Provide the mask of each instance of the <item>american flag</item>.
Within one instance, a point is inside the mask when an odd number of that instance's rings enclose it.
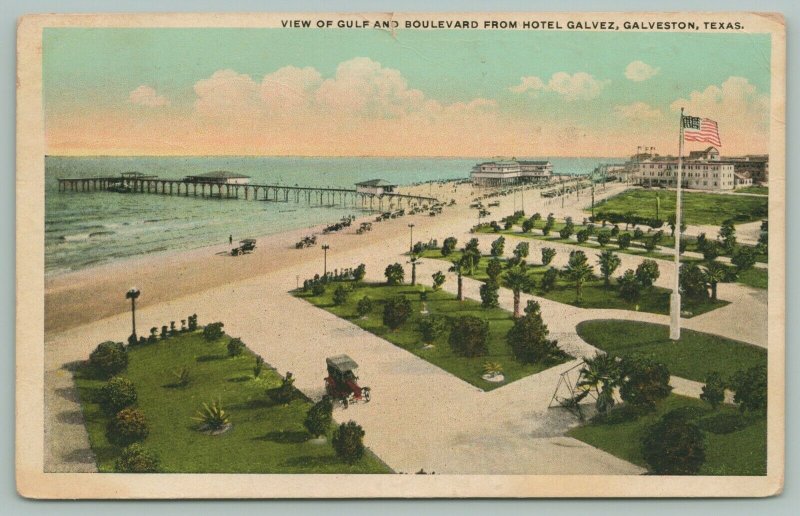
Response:
[[[684,137],[685,141],[707,142],[718,147],[721,146],[717,122],[707,118],[703,118],[688,116],[683,116],[683,123]]]

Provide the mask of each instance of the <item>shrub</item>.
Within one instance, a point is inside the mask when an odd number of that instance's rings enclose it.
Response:
[[[445,283],[446,277],[441,271],[438,271],[432,275],[433,284],[432,286],[434,291],[437,291],[441,289],[443,284]]]
[[[702,269],[695,264],[683,264],[680,268],[679,283],[681,291],[685,296],[691,299],[707,299],[709,295],[707,288],[706,276]]]
[[[359,300],[356,307],[357,313],[360,317],[364,317],[372,311],[373,305],[372,301],[369,297],[365,295],[364,297]]]
[[[535,222],[532,218],[530,218],[523,221],[522,226],[522,230],[525,234],[529,232],[534,228]]]
[[[731,387],[735,392],[734,400],[739,406],[741,411],[761,412],[765,412],[767,408],[767,371],[766,366],[755,366],[744,371],[737,372],[733,377],[731,381]]]
[[[495,281],[502,272],[502,263],[498,258],[494,258],[489,261],[487,265],[486,272],[490,279]]]
[[[642,287],[633,270],[629,269],[621,276],[617,280],[619,288],[620,297],[629,302],[637,302],[641,296]]]
[[[527,257],[529,253],[529,242],[519,242],[513,251],[513,255],[518,259],[522,259]]]
[[[611,239],[611,235],[608,231],[604,230],[598,233],[597,237],[597,241],[600,246],[603,247],[609,243]]]
[[[483,283],[480,288],[481,305],[485,308],[494,308],[499,306],[499,286],[496,280],[491,279],[488,281]]]
[[[644,245],[645,249],[647,252],[651,252],[655,250],[657,246],[658,242],[656,238],[653,236],[644,240]]]
[[[505,238],[502,236],[495,240],[491,244],[491,248],[490,252],[491,256],[496,257],[502,256],[504,253]]]
[[[89,359],[89,363],[92,369],[100,376],[109,378],[124,370],[127,366],[128,362],[128,356],[123,344],[119,342],[106,341],[98,345],[90,355]]]
[[[168,326],[166,325],[164,325],[161,327],[160,338],[163,340],[168,338],[169,337]]]
[[[731,257],[731,263],[736,267],[739,272],[751,269],[756,263],[756,257],[754,249],[750,247],[738,246]]]
[[[214,341],[220,339],[224,334],[223,328],[225,323],[219,322],[215,322],[209,324],[205,326],[203,332],[203,336],[206,340],[210,341]]]
[[[699,421],[699,426],[702,430],[710,432],[714,434],[727,434],[741,430],[748,426],[748,421],[740,415],[734,414],[719,413],[713,416],[705,418]]]
[[[620,397],[627,403],[643,407],[654,408],[657,401],[668,396],[672,389],[669,385],[670,374],[666,366],[648,359],[636,357],[628,357],[623,360],[621,365],[623,381],[620,390]]]
[[[526,363],[546,362],[559,359],[567,356],[557,347],[557,341],[548,339],[549,331],[541,316],[539,304],[534,301],[529,301],[525,311],[526,315],[515,320],[511,329],[507,332],[506,339],[516,360]]]
[[[559,231],[559,235],[561,239],[568,239],[573,233],[573,227],[569,226],[570,225],[566,225],[561,229]]]
[[[430,315],[421,319],[418,326],[421,333],[422,339],[426,344],[430,344],[446,332],[448,325],[448,321],[444,316],[436,315]]]
[[[721,375],[716,372],[711,372],[707,377],[700,396],[700,399],[706,401],[716,410],[720,403],[724,402],[725,390],[725,383]]]
[[[559,274],[559,272],[555,267],[551,267],[543,274],[541,282],[540,287],[543,292],[548,292],[554,288]]]
[[[230,424],[230,416],[223,408],[220,400],[214,400],[211,404],[203,403],[203,409],[196,412],[197,416],[191,419],[201,422],[201,430],[210,430],[212,431],[219,430]]]
[[[697,474],[705,461],[705,442],[703,433],[695,423],[688,420],[682,413],[673,411],[666,414],[655,424],[648,428],[642,441],[641,446],[642,456],[651,471],[661,475],[690,475]]]
[[[325,294],[326,290],[326,288],[324,284],[320,282],[315,282],[312,287],[311,291],[313,296],[321,296]]]
[[[334,432],[332,443],[337,456],[344,461],[351,464],[357,462],[363,455],[365,451],[363,440],[365,433],[362,427],[353,421],[349,421],[346,423],[342,423]]]
[[[458,241],[456,238],[451,236],[452,237],[445,238],[442,245],[441,252],[442,256],[449,256],[454,251]]]
[[[324,396],[321,400],[313,405],[308,411],[303,424],[308,432],[315,437],[319,437],[325,434],[331,426],[332,418],[333,405],[329,396]]]
[[[710,262],[715,260],[720,254],[721,249],[718,243],[714,241],[706,241],[703,245],[701,249],[705,261]]]
[[[632,238],[629,233],[623,233],[618,236],[617,241],[618,246],[622,250],[629,248],[631,243]]]
[[[636,228],[633,233],[633,239],[635,240],[639,240],[643,238],[644,234],[643,230],[640,228]]]
[[[610,234],[612,237],[616,237],[619,233],[620,231],[619,226],[615,224],[612,228]]]
[[[557,254],[555,249],[547,247],[543,247],[541,250],[542,265],[549,265]]]
[[[652,287],[655,281],[659,278],[660,274],[658,263],[654,260],[649,259],[645,259],[638,265],[635,273],[637,278],[643,287],[647,288]]]
[[[353,280],[356,282],[361,282],[364,278],[366,274],[366,268],[365,264],[362,263],[357,266],[353,271]]]
[[[150,334],[147,339],[147,342],[150,344],[157,342],[158,336],[158,328],[153,326],[150,330]]]
[[[340,306],[346,303],[348,299],[349,295],[349,290],[340,284],[334,291],[333,297],[333,301],[336,306]]]
[[[461,316],[454,323],[449,336],[449,343],[452,350],[460,356],[469,357],[484,356],[488,351],[488,340],[489,326],[487,321],[473,316]]]
[[[404,282],[404,270],[401,264],[395,263],[386,267],[384,274],[387,280],[387,285],[396,285]]]
[[[260,375],[262,371],[265,362],[263,358],[259,355],[256,355],[254,369],[253,367],[254,378],[258,378]]]
[[[108,441],[118,446],[126,446],[135,442],[144,440],[149,433],[148,423],[143,413],[137,409],[129,407],[121,410],[112,418],[107,427],[106,434]]]
[[[399,328],[408,318],[411,314],[412,310],[411,302],[404,296],[401,295],[390,298],[385,302],[383,314],[383,324],[392,330]]]
[[[227,345],[227,351],[229,356],[233,357],[241,355],[245,351],[245,346],[240,338],[231,338]]]
[[[585,243],[589,238],[590,233],[588,229],[583,229],[576,234],[577,241],[580,243]]]
[[[127,378],[121,377],[113,377],[101,388],[100,395],[100,405],[107,414],[115,414],[121,410],[134,404],[137,399],[137,394],[133,382]]]
[[[194,314],[188,317],[188,330],[191,331],[196,331],[198,326],[198,318],[196,314]]]
[[[133,443],[126,447],[118,459],[116,460],[114,468],[116,472],[125,473],[149,473],[158,472],[160,468],[160,461],[158,457],[155,453],[138,443]]]

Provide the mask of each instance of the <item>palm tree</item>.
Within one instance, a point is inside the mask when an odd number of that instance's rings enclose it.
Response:
[[[459,260],[452,261],[452,266],[449,268],[449,272],[454,272],[457,276],[457,301],[463,301],[463,273],[465,272],[466,264],[464,257]]]
[[[521,292],[528,289],[533,286],[533,282],[528,275],[527,270],[523,263],[510,269],[504,274],[503,281],[504,286],[512,290],[513,294],[513,318],[520,318],[520,296]]]
[[[610,249],[604,251],[598,255],[598,262],[600,266],[600,270],[604,278],[604,282],[606,287],[610,286],[610,278],[618,267],[621,265],[621,258]]]
[[[614,358],[606,354],[600,354],[592,358],[583,358],[584,366],[580,372],[580,379],[577,384],[578,387],[584,390],[580,398],[584,398],[593,389],[596,395],[596,407],[599,413],[606,413],[613,406],[615,402],[613,395],[615,388],[619,386],[621,376],[619,366]]]
[[[728,275],[728,272],[724,264],[714,261],[706,263],[705,277],[711,288],[711,299],[715,302],[717,299],[717,284],[726,280]]]
[[[593,278],[593,267],[588,263],[586,255],[583,251],[571,251],[568,263],[562,272],[563,276],[574,282],[576,289],[576,300],[579,301],[582,299],[582,287],[585,282]]]
[[[411,285],[414,286],[416,285],[416,266],[422,264],[418,256],[412,253],[411,259],[406,263],[410,263],[412,266]]]

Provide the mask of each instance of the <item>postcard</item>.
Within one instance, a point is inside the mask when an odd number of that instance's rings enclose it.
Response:
[[[785,27],[776,13],[638,13],[475,13],[30,15],[18,25],[16,475],[19,494],[33,498],[305,498],[762,497],[781,493],[784,478],[785,240]]]

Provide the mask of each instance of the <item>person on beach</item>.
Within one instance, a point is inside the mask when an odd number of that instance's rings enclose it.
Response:
[[[229,244],[232,245],[232,235],[229,235]]]

